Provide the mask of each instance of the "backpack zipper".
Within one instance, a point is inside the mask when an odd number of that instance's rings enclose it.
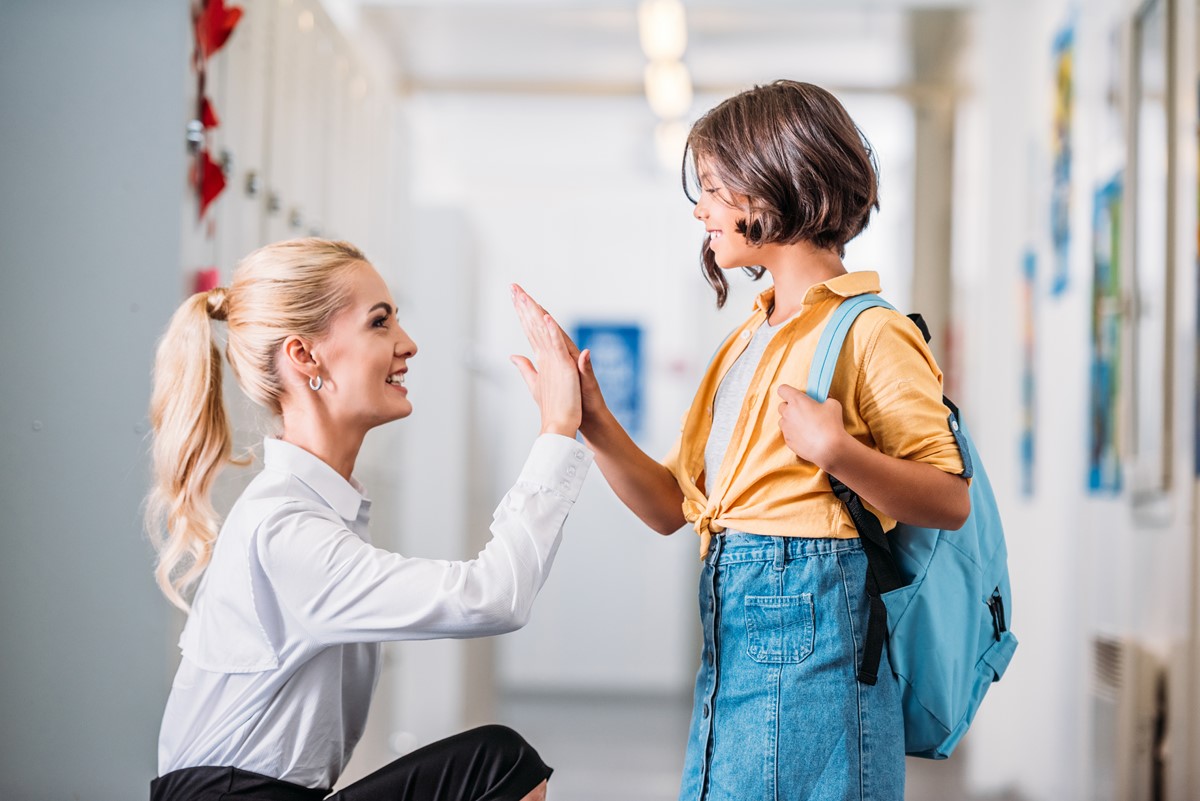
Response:
[[[998,587],[994,589],[991,596],[986,602],[992,616],[996,640],[999,641],[1006,630],[1005,614],[1003,600]]]

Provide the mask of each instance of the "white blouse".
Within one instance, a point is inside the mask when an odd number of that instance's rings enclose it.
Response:
[[[180,640],[182,659],[166,707],[159,740],[159,775],[190,766],[232,766],[312,788],[332,788],[361,736],[379,672],[379,641],[486,636],[520,629],[552,565],[565,521],[594,457],[590,450],[570,438],[546,433],[537,439],[517,481],[495,510],[491,541],[473,561],[456,561],[410,558],[372,546],[367,532],[370,504],[360,483],[347,481],[313,454],[278,439],[264,441],[264,468],[239,498],[224,523]]]

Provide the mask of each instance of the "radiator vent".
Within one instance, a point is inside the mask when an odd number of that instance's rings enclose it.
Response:
[[[1120,642],[1115,640],[1098,639],[1093,642],[1094,684],[1096,694],[1115,701],[1124,683],[1125,669],[1125,650]]]
[[[1092,791],[1088,797],[1097,801],[1159,801],[1161,797],[1161,752],[1165,703],[1165,672],[1156,656],[1141,644],[1131,639],[1097,637],[1092,641],[1091,724],[1091,763]]]

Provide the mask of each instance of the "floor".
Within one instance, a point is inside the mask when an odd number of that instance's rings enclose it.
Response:
[[[546,801],[676,801],[690,711],[688,699],[654,696],[559,696],[538,694],[501,696],[498,718],[518,730],[537,747],[547,763],[555,769]],[[965,793],[960,761],[953,759],[936,763],[920,759],[908,759],[906,801],[1021,801],[1010,795],[979,797]]]

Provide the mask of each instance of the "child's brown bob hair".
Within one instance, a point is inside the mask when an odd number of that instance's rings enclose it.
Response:
[[[879,209],[877,167],[873,149],[839,101],[830,92],[809,83],[781,80],[743,92],[722,102],[699,119],[689,133],[683,164],[684,192],[696,204],[687,173],[702,159],[743,206],[746,216],[736,228],[751,245],[806,242],[844,254],[845,244],[867,227],[872,210]],[[706,240],[701,250],[704,275],[717,294],[717,307],[724,306],[729,285]],[[756,280],[766,271],[764,267],[746,267]]]

